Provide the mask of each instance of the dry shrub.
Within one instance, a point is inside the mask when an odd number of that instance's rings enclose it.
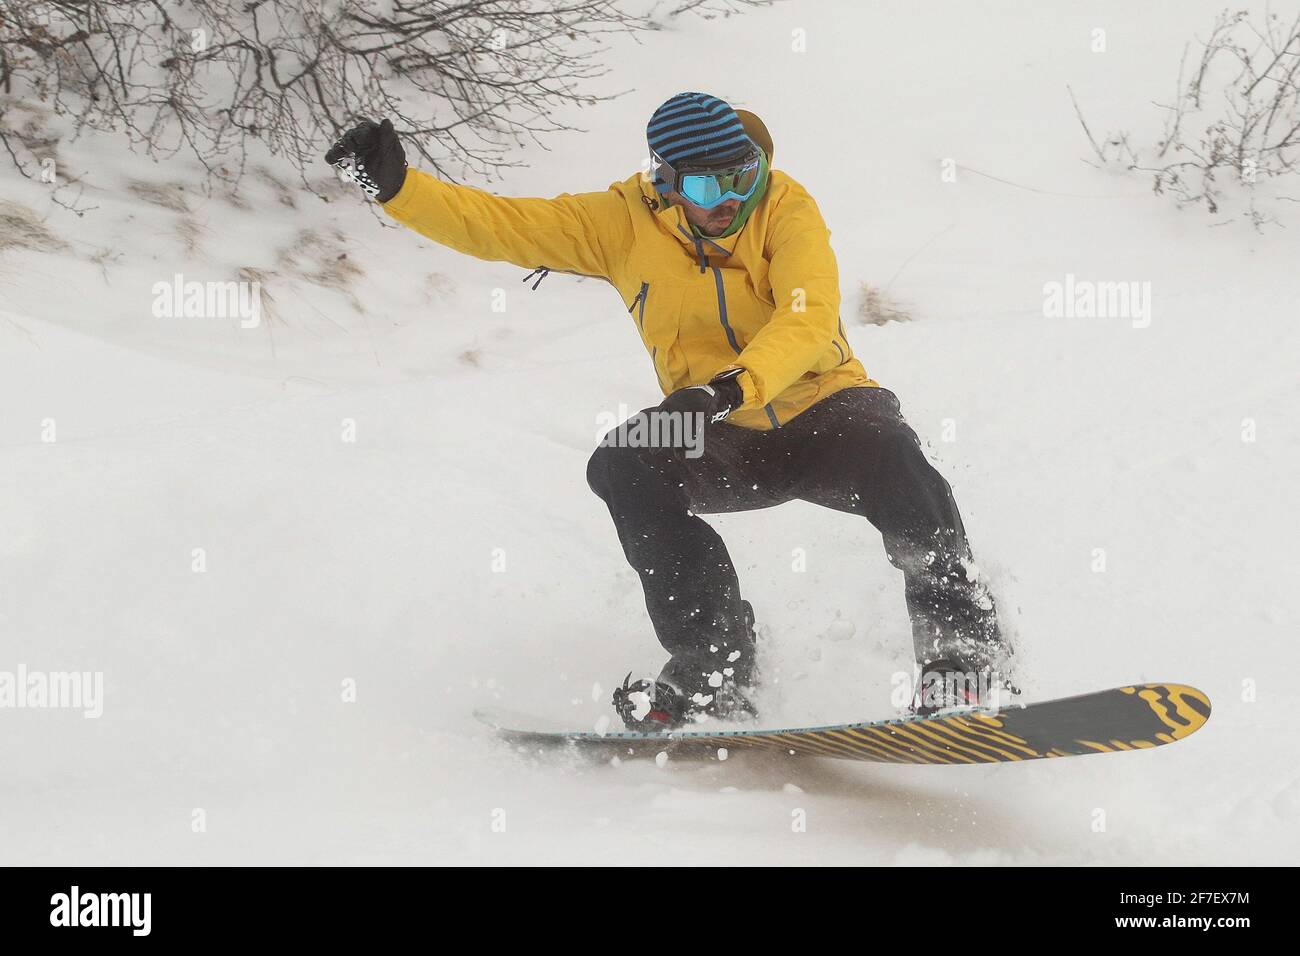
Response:
[[[127,185],[128,191],[137,198],[149,203],[176,212],[187,213],[191,210],[183,193],[183,185],[176,183],[157,183],[138,180],[130,180]]]
[[[0,105],[0,112],[4,117],[6,135],[11,136],[39,161],[50,159],[58,161],[57,148],[61,136],[50,128],[50,114],[47,109],[13,98],[5,98]]]
[[[337,230],[324,231],[308,229],[299,232],[294,241],[288,248],[280,250],[278,257],[278,272],[296,276],[319,285],[350,294],[353,281],[364,274],[363,269],[349,258],[346,248],[346,237]]]
[[[275,300],[268,287],[268,279],[274,274],[254,267],[246,266],[238,270],[239,281],[250,283],[257,282],[259,286],[261,307],[261,312],[268,325],[277,318],[277,310],[275,306]]]
[[[1300,12],[1288,21],[1267,10],[1257,17],[1245,10],[1221,12],[1188,68],[1189,44],[1185,47],[1173,101],[1157,105],[1166,113],[1162,137],[1151,148],[1133,144],[1127,131],[1111,132],[1099,142],[1093,135],[1076,101],[1075,112],[1100,163],[1153,174],[1153,193],[1171,195],[1180,206],[1201,206],[1216,216],[1232,202],[1256,228],[1279,223],[1273,213],[1277,202],[1300,202],[1295,195],[1282,195],[1282,189],[1293,190],[1300,173]]]
[[[33,210],[21,204],[0,200],[0,252],[15,248],[46,252],[57,252],[66,250],[69,245],[48,229]]]
[[[902,322],[911,321],[913,317],[906,307],[893,298],[886,292],[869,283],[863,282],[860,289],[862,298],[859,308],[859,318],[862,324],[883,325],[889,322]]]
[[[187,254],[193,255],[199,250],[201,243],[207,232],[206,228],[191,217],[185,217],[178,222],[172,230],[173,234],[180,239]]]
[[[288,186],[285,182],[277,177],[272,170],[263,165],[257,168],[258,175],[271,189],[277,201],[282,205],[292,209],[297,208],[294,190]]]

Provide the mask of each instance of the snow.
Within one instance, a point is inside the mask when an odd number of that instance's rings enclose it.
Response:
[[[326,182],[331,202],[272,183],[293,177],[269,160],[245,182],[244,208],[202,191],[192,163],[153,164],[96,135],[61,144],[61,174],[82,177],[90,210],[80,218],[51,201],[49,186],[0,172],[0,199],[32,209],[64,247],[0,253],[0,667],[104,673],[103,717],[72,710],[0,710],[0,864],[626,863],[644,849],[674,863],[875,863],[909,865],[1285,863],[1300,851],[1300,776],[1290,724],[1300,695],[1289,676],[1297,619],[1296,421],[1300,421],[1297,224],[1260,234],[1152,196],[1145,178],[1094,169],[1064,86],[1069,82],[1094,126],[1156,133],[1184,42],[1207,28],[1222,4],[1199,0],[1168,9],[1096,2],[1086,10],[933,3],[789,3],[743,16],[682,25],[615,46],[609,88],[635,90],[572,118],[587,134],[554,137],[496,190],[524,196],[604,187],[640,164],[643,117],[678,89],[706,89],[763,115],[776,139],[776,162],[811,189],[835,234],[850,338],[871,375],[893,390],[960,502],[980,561],[1017,641],[1020,684],[1034,700],[1149,679],[1193,683],[1215,701],[1212,721],[1191,740],[1147,753],[1001,766],[895,768],[737,752],[707,763],[543,758],[502,745],[471,713],[496,703],[582,730],[609,723],[608,687],[663,660],[603,505],[586,488],[584,469],[603,416],[656,401],[655,380],[633,329],[605,284],[554,275],[532,293],[515,267],[467,260],[371,216],[354,192]],[[869,525],[807,505],[716,517],[764,630],[765,724],[819,724],[884,717],[911,652],[900,582]],[[233,279],[258,269],[271,305],[257,329],[233,319],[156,318],[150,310],[155,282]],[[1044,285],[1068,279],[1150,282],[1151,320],[1043,316]],[[861,282],[884,286],[916,319],[877,327],[855,322]],[[130,183],[176,184],[167,209]],[[1107,29],[1109,52],[1089,52],[1092,28]],[[940,181],[945,157],[960,163],[955,183]],[[808,53],[790,51],[794,29],[806,30]]]

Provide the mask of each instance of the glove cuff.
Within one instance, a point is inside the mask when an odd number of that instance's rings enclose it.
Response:
[[[740,366],[723,371],[710,380],[708,384],[712,387],[719,398],[719,404],[725,409],[728,414],[743,405],[744,401],[743,389],[738,380],[739,376],[746,370]]]
[[[404,163],[402,168],[401,177],[394,187],[380,190],[375,197],[378,202],[383,203],[388,203],[398,195],[405,184],[406,176],[410,168]]]

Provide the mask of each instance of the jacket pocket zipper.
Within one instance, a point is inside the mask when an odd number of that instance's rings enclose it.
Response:
[[[639,290],[628,309],[630,315],[640,306],[637,316],[638,327],[643,329],[645,306],[645,302],[648,292],[649,282],[642,282]]]

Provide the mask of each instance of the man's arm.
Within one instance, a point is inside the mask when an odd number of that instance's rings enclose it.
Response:
[[[620,195],[613,191],[560,196],[554,199],[515,199],[496,196],[473,188],[445,183],[426,173],[408,168],[397,132],[388,118],[379,123],[365,119],[344,133],[325,155],[325,161],[379,202],[394,219],[441,244],[485,260],[508,261],[525,268],[545,267],[609,278],[610,266],[631,241],[630,217]]]
[[[745,395],[745,407],[762,407],[810,370],[831,346],[839,331],[840,296],[837,263],[830,245],[830,233],[812,197],[798,184],[792,181],[775,212],[770,243],[769,277],[776,307],[770,322],[759,330],[733,363],[745,369],[738,379]]]
[[[614,191],[559,196],[553,199],[500,197],[475,188],[447,183],[421,171],[410,168],[399,192],[383,206],[386,212],[397,221],[439,243],[480,259],[509,262],[529,270],[538,266],[607,278],[610,274],[608,250],[614,247],[628,217],[622,198]]]

